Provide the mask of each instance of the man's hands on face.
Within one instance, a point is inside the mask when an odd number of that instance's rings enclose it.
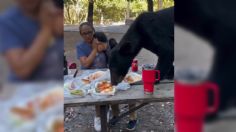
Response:
[[[48,1],[43,2],[40,9],[39,18],[41,24],[42,30],[46,30],[52,34],[58,36],[62,36],[64,31],[64,27],[63,20],[64,20],[63,11],[62,9],[58,9],[51,0],[46,0]]]
[[[107,44],[103,43],[98,41],[97,38],[94,38],[92,44],[92,49],[97,51],[98,52],[102,52],[106,50],[107,48]]]
[[[63,10],[59,9],[57,9],[57,14],[54,19],[56,20],[54,20],[53,29],[53,33],[57,36],[63,36],[64,30],[64,21]]]
[[[94,40],[93,38],[93,44],[92,45],[93,49],[96,48],[97,50],[97,52],[102,52],[106,50],[107,48],[107,44],[103,43],[98,41],[96,37]],[[93,46],[94,46],[94,47],[93,48]]]
[[[92,44],[92,49],[96,51],[98,51],[98,41],[95,37],[95,39],[93,39]]]
[[[107,45],[103,43],[100,43],[98,46],[98,52],[102,52],[106,50],[107,49]]]
[[[51,32],[52,30],[51,28],[53,27],[55,14],[56,14],[56,9],[52,2],[53,1],[48,0],[48,1],[43,2],[41,6],[39,14],[39,18],[41,25],[42,28],[45,29],[49,29]]]

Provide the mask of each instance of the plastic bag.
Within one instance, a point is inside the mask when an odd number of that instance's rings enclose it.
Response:
[[[123,81],[117,85],[116,88],[118,90],[127,90],[131,87],[130,84]]]

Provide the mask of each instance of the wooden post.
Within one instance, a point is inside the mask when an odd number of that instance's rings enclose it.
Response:
[[[93,25],[93,14],[94,4],[94,0],[89,0],[88,10],[88,14],[87,21],[91,24]]]
[[[108,132],[107,116],[107,105],[100,105],[100,109],[101,121],[101,132]]]
[[[147,0],[148,6],[148,10],[149,12],[153,12],[153,0]]]

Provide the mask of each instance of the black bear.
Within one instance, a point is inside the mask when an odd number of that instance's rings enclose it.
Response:
[[[174,60],[174,6],[157,12],[147,12],[139,15],[130,27],[117,46],[116,46],[111,50],[109,62],[109,67],[111,74],[111,81],[113,85],[115,85],[123,80],[124,76],[127,74],[128,70],[131,65],[132,61],[142,48],[145,48],[154,53],[158,56],[158,62],[156,66],[156,69],[160,70],[161,74],[161,80],[168,76],[172,75],[173,78],[174,72],[173,62]]]

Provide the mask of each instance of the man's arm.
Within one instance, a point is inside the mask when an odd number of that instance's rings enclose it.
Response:
[[[95,59],[98,52],[98,46],[96,40],[94,39],[92,43],[92,52],[90,53],[88,57],[84,56],[79,57],[79,59],[81,63],[82,66],[88,68],[91,66],[94,60]],[[80,52],[82,51],[77,51]]]
[[[50,29],[46,28],[43,28],[38,34],[33,43],[29,49],[12,49],[6,52],[4,55],[8,63],[11,68],[15,73],[17,76],[23,79],[25,79],[29,77],[35,69],[40,63],[41,62],[47,48],[52,37]]]
[[[22,79],[26,79],[30,77],[34,70],[39,66],[43,59],[43,58],[53,36],[52,35],[52,30],[53,24],[55,21],[54,16],[55,18],[55,10],[52,5],[47,3],[43,3],[41,6],[38,16],[36,16],[41,25],[40,29],[38,33],[30,45],[30,47],[26,49],[22,47],[9,49],[4,54],[5,57],[9,65],[13,71],[18,77]],[[17,45],[19,43],[20,46],[21,41],[15,41],[14,43]],[[14,34],[10,34],[14,39]],[[9,44],[7,42],[3,44]]]
[[[96,57],[97,52],[96,48],[95,50],[94,48],[88,57],[80,57],[80,61],[82,66],[88,68],[92,65],[93,62]]]

